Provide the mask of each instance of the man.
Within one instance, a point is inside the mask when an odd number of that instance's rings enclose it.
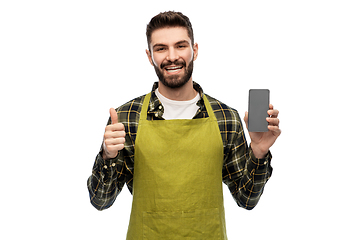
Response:
[[[222,181],[226,184],[238,205],[249,210],[255,207],[272,172],[270,148],[281,133],[277,116],[279,112],[270,104],[268,113],[271,117],[267,118],[269,131],[264,133],[249,132],[251,142],[248,148],[241,122],[237,111],[203,93],[201,87],[192,80],[193,63],[198,55],[198,44],[194,42],[193,30],[189,19],[181,13],[173,12],[164,12],[154,17],[147,26],[148,49],[146,54],[159,79],[150,93],[132,100],[116,109],[110,109],[110,119],[105,131],[103,144],[94,164],[92,176],[87,180],[92,205],[99,210],[109,208],[126,183],[133,196],[132,210],[126,239],[227,239],[226,234],[222,190]],[[248,114],[246,112],[244,120],[247,125]]]

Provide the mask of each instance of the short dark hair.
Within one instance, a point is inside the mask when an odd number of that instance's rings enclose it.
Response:
[[[194,36],[193,32],[192,25],[188,17],[181,13],[181,12],[168,11],[166,12],[160,13],[152,18],[151,20],[147,26],[146,32],[149,51],[150,50],[151,36],[152,34],[155,30],[167,27],[184,27],[187,29],[189,38],[190,38],[192,45],[194,45]]]

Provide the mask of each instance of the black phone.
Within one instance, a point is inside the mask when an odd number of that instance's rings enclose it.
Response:
[[[268,130],[268,123],[265,119],[269,116],[267,112],[269,109],[270,93],[269,89],[250,89],[249,92],[248,118],[248,131],[251,132],[267,132]]]

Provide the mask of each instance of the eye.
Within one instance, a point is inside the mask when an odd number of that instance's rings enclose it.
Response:
[[[163,47],[160,47],[153,49],[157,52],[163,51],[166,49]]]

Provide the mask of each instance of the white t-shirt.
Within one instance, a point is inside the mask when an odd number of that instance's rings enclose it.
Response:
[[[162,117],[166,120],[177,119],[192,119],[195,115],[197,112],[199,108],[199,106],[197,106],[197,102],[200,100],[200,96],[198,92],[196,96],[196,97],[191,100],[185,101],[179,101],[171,100],[167,98],[160,94],[160,92],[156,88],[155,93],[156,95],[162,104],[164,108],[164,113]]]

